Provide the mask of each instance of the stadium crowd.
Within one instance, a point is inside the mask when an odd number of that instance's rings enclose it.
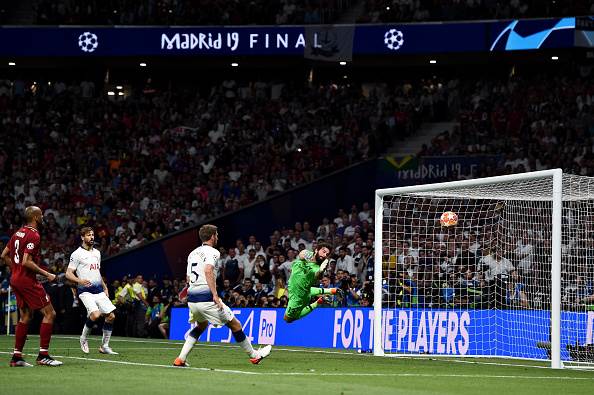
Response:
[[[592,174],[592,69],[583,66],[573,77],[549,78],[545,75],[442,82],[426,81],[416,87],[407,83],[389,89],[385,87],[312,86],[296,89],[263,82],[246,84],[229,80],[210,87],[205,95],[189,89],[173,97],[170,92],[140,91],[125,100],[110,99],[87,81],[66,84],[61,82],[28,84],[21,80],[0,82],[1,129],[7,137],[0,144],[0,169],[2,176],[2,242],[22,224],[21,210],[30,203],[43,202],[47,223],[44,233],[43,259],[53,272],[63,272],[66,258],[79,242],[75,230],[84,223],[94,226],[98,245],[105,257],[191,225],[290,188],[352,163],[375,155],[389,134],[412,134],[421,119],[458,116],[460,128],[440,135],[420,155],[493,155],[494,161],[478,170],[474,177],[559,167],[576,174]],[[424,234],[405,222],[385,225],[392,236],[383,254],[385,302],[390,306],[546,308],[547,291],[538,280],[546,278],[546,265],[541,262],[528,267],[523,255],[548,256],[541,242],[522,240],[522,236],[494,246],[490,241],[495,223],[484,222],[482,232],[442,233],[434,218],[426,221]],[[312,248],[321,240],[332,242],[335,256],[322,286],[339,285],[349,290],[344,300],[329,300],[329,305],[370,305],[373,253],[372,208],[366,206],[339,213],[334,220],[324,220],[319,226],[304,222],[272,232],[270,240],[239,240],[235,246],[222,246],[219,266],[221,295],[230,306],[285,306],[291,260],[301,248]],[[108,281],[114,301],[119,305],[116,333],[162,336],[167,331],[165,319],[170,307],[184,302],[176,299],[186,280],[145,279],[133,277]],[[564,278],[566,308],[594,300],[593,282],[586,276],[569,275]],[[53,283],[50,290],[65,329],[69,319],[82,319],[83,313],[69,287]],[[447,208],[437,206],[428,211],[436,214]],[[378,131],[372,141],[365,132]],[[80,142],[74,150],[72,141]]]
[[[78,244],[77,227],[86,223],[95,227],[98,246],[104,258],[217,215],[231,211],[312,180],[353,163],[373,157],[395,137],[411,134],[418,126],[423,112],[416,109],[425,92],[419,88],[367,91],[346,85],[299,87],[260,81],[244,84],[229,80],[206,88],[207,95],[190,88],[178,93],[141,91],[126,100],[112,100],[88,81],[66,83],[0,81],[0,130],[6,137],[0,141],[0,177],[2,208],[0,239],[6,241],[21,224],[24,207],[37,201],[46,212],[45,260],[55,263]]]
[[[507,238],[498,237],[503,205],[495,201],[488,201],[479,216],[461,201],[432,201],[420,198],[385,203],[384,235],[386,239],[382,253],[383,283],[383,304],[390,307],[429,308],[490,308],[507,309],[530,308],[546,309],[549,302],[547,280],[550,269],[547,258],[547,236],[536,237],[528,232],[508,234]],[[326,297],[325,306],[334,307],[372,306],[373,300],[374,248],[373,209],[366,203],[359,209],[354,204],[350,210],[340,210],[333,219],[326,218],[317,226],[306,221],[296,223],[293,227],[275,230],[265,242],[250,236],[247,240],[239,239],[231,246],[220,246],[221,257],[217,263],[217,285],[221,299],[231,307],[286,307],[288,292],[287,286],[293,260],[301,249],[315,249],[317,242],[328,242],[334,247],[328,268],[319,285],[324,288],[340,287],[345,293],[345,298]],[[115,333],[130,336],[166,337],[171,307],[184,306],[184,300],[178,296],[187,283],[183,278],[146,279],[140,274],[106,280],[112,301],[118,306]],[[58,313],[57,331],[76,331],[84,320],[85,310],[78,303],[71,288],[62,284],[45,284]],[[594,302],[594,284],[589,271],[564,273],[564,309],[579,309]],[[450,229],[440,227],[436,213],[452,208],[460,215],[460,225]],[[592,266],[592,255],[571,267]],[[49,270],[60,272],[59,263],[54,263]],[[402,215],[413,211],[422,208],[416,216]]]
[[[326,24],[335,22],[342,12],[349,8],[354,1],[348,0],[310,0],[306,1],[284,0],[225,1],[221,0],[107,0],[103,1],[89,0],[62,0],[58,1],[38,0],[35,4],[36,23],[44,25],[77,25],[81,24],[90,25],[246,25],[251,24],[264,25],[287,24]]]
[[[418,153],[422,156],[463,155],[493,155],[493,161],[479,169],[473,177],[481,177],[547,169],[560,167],[570,174],[585,175],[594,175],[594,159],[592,151],[594,128],[593,83],[591,66],[576,68],[574,77],[553,77],[549,75],[515,76],[508,79],[486,79],[482,81],[463,83],[450,99],[454,101],[459,125],[456,130],[444,132]]]
[[[325,218],[320,225],[314,228],[309,222],[297,222],[294,227],[274,231],[268,241],[259,241],[252,235],[246,240],[237,239],[235,246],[219,246],[221,256],[217,263],[217,285],[221,299],[231,307],[286,307],[288,294],[287,283],[290,276],[292,263],[299,251],[305,248],[315,249],[317,243],[324,240],[334,246],[333,256],[326,274],[321,280],[320,286],[326,288],[341,287],[347,296],[343,298],[330,297],[326,300],[327,306],[371,306],[373,299],[372,279],[373,275],[373,235],[371,220],[373,214],[369,204],[365,203],[359,211],[354,204],[349,213],[341,210],[333,220]],[[178,296],[186,285],[186,278],[144,279],[141,274],[127,276],[121,279],[105,280],[113,303],[117,306],[114,333],[129,336],[166,336],[171,307],[181,306],[185,301]],[[78,301],[72,288],[62,283],[46,283],[45,286],[58,314],[56,321],[56,331],[67,333],[78,330],[84,321],[86,311]],[[49,270],[58,273],[65,271],[62,257],[49,265]],[[9,284],[4,280],[2,288],[6,291]],[[3,275],[6,279],[8,274],[5,266]]]
[[[423,0],[365,0],[362,5],[355,0],[310,0],[302,2],[291,0],[256,0],[247,2],[215,0],[110,0],[106,1],[86,0],[81,1],[65,0],[56,1],[36,0],[33,5],[34,24],[49,25],[244,25],[323,24],[336,23],[348,13],[355,14],[357,23],[382,23],[524,18],[576,16],[588,15],[594,13],[594,6],[586,0],[563,1],[515,0],[471,0],[465,1],[451,0],[445,1]],[[11,24],[10,9],[8,5],[0,9],[5,9],[5,21]]]
[[[594,10],[594,5],[590,2],[585,0],[569,1],[514,0],[469,0],[465,1],[453,0],[438,1],[430,0],[366,0],[363,13],[356,22],[361,23],[419,22],[428,21],[439,21],[504,19],[548,17],[577,16],[590,15]]]

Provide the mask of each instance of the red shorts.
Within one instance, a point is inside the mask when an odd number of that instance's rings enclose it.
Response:
[[[11,283],[11,288],[16,297],[17,305],[20,308],[27,307],[32,310],[38,310],[43,308],[51,303],[49,297],[40,283],[32,281],[16,281]]]

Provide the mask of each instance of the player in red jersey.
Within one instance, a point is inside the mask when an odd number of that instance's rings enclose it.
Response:
[[[36,364],[48,366],[58,366],[63,364],[49,356],[48,351],[54,320],[56,314],[49,297],[42,286],[35,277],[39,274],[46,277],[50,282],[55,280],[56,276],[40,267],[40,236],[38,230],[43,220],[43,214],[41,208],[34,206],[30,206],[25,209],[26,225],[20,228],[11,238],[8,244],[2,252],[1,257],[11,268],[11,274],[10,285],[16,297],[20,315],[15,334],[15,343],[14,352],[10,363],[11,367],[28,367],[33,366],[22,359],[22,352],[27,336],[28,325],[35,310],[39,310],[43,314],[43,318],[40,329],[40,349]]]

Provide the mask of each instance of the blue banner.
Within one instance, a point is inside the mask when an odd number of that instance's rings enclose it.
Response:
[[[350,60],[353,55],[383,55],[532,50],[547,48],[574,48],[575,18],[553,18],[536,20],[486,21],[377,25],[275,26],[183,27],[133,27],[127,26],[105,27],[81,26],[43,27],[17,27],[5,26],[0,29],[0,56],[144,56],[199,55],[234,56],[285,55],[302,56],[319,60]]]
[[[383,324],[382,333],[384,348],[387,352],[480,356],[505,356],[523,358],[547,359],[546,349],[537,347],[539,342],[548,342],[550,330],[550,312],[534,310],[424,310],[392,309],[383,311]],[[317,309],[304,318],[290,324],[283,321],[284,309],[246,309],[233,309],[237,319],[241,322],[246,335],[253,343],[324,348],[356,349],[371,350],[373,342],[373,309],[367,308]],[[594,312],[582,313],[562,312],[561,350],[563,359],[570,359],[565,346],[580,344],[594,344]],[[190,329],[187,307],[172,309],[170,336],[171,340],[183,340]],[[228,327],[217,328],[210,325],[200,338],[203,342],[234,342]]]

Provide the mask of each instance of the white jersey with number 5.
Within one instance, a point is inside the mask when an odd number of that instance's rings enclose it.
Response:
[[[208,302],[213,300],[213,296],[207,284],[205,273],[206,265],[212,265],[216,271],[216,263],[220,256],[220,252],[216,249],[207,245],[202,245],[191,252],[188,257],[186,273],[189,279],[188,302]]]

